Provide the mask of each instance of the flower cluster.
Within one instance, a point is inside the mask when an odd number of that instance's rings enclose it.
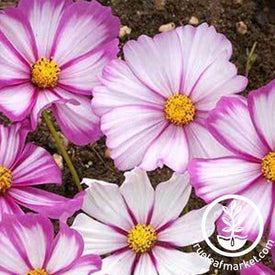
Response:
[[[193,186],[197,196],[209,203],[223,195],[232,194],[241,195],[256,203],[264,219],[265,231],[275,243],[275,80],[244,97],[238,94],[246,88],[248,79],[238,74],[235,65],[231,62],[232,46],[228,39],[206,23],[196,27],[188,25],[151,37],[143,35],[135,41],[128,41],[123,48],[124,59],[117,58],[120,21],[109,9],[96,1],[50,0],[20,0],[17,7],[8,8],[0,13],[0,110],[12,123],[8,125],[0,125],[0,275],[89,275],[94,273],[103,275],[163,275],[202,274],[209,271],[212,262],[190,251],[190,246],[203,241],[205,236],[201,228],[207,206],[189,211],[189,200]],[[116,167],[126,173],[122,185],[86,178],[81,182],[88,187],[83,192],[76,170],[55,129],[51,117],[71,143],[82,146],[96,141],[104,134]],[[74,198],[68,198],[43,190],[46,184],[62,185],[62,173],[52,156],[45,149],[26,141],[27,135],[37,127],[42,117],[66,162],[80,191]],[[226,209],[237,208],[246,218],[238,225],[250,241],[255,240],[258,231],[257,218],[243,203],[231,201]],[[216,221],[218,230],[226,220],[218,203],[207,216],[205,227],[208,238],[215,232]],[[168,181],[160,183],[154,189],[146,172],[165,166],[175,172]],[[241,274],[274,274],[266,266],[258,264],[250,269],[242,270]],[[71,228],[65,223],[68,217],[73,217]]]

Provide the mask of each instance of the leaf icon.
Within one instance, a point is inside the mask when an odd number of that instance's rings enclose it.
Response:
[[[224,232],[231,232],[232,231],[231,227],[226,227],[221,230]]]
[[[222,221],[229,226],[231,226],[231,224],[228,218],[226,217],[222,217]]]

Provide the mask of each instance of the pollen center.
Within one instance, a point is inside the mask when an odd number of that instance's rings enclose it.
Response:
[[[135,252],[141,254],[146,252],[152,249],[154,246],[157,240],[157,233],[155,229],[150,225],[137,224],[136,226],[135,226],[129,231],[128,236],[128,243],[131,249]]]
[[[24,275],[48,275],[48,273],[43,269],[37,269],[29,271]]]
[[[176,94],[174,95],[169,97],[166,101],[164,105],[164,114],[166,119],[170,122],[176,125],[181,126],[188,124],[194,120],[195,114],[195,106],[188,96],[187,98],[187,96],[180,94]]]
[[[52,59],[42,58],[35,63],[31,65],[31,80],[34,85],[41,89],[53,88],[57,85],[58,81],[58,78],[61,71],[57,64]]]
[[[262,168],[262,172],[264,176],[269,182],[274,182],[275,184],[275,152],[271,152],[265,156],[262,160],[261,166]]]
[[[8,189],[10,189],[12,180],[12,175],[10,170],[5,167],[0,165],[0,195],[3,194],[5,194]]]

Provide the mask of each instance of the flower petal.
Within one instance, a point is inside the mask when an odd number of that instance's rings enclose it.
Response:
[[[243,268],[240,273],[242,275],[275,275],[275,273],[274,271],[270,269],[266,266],[261,263],[256,263],[258,264],[252,265],[248,268]]]
[[[22,154],[18,160],[13,168],[12,175],[12,182],[13,186],[23,186],[44,184],[47,183],[62,184],[62,175],[60,170],[56,163],[50,154],[44,149],[40,147],[36,146],[32,144],[27,144]]]
[[[238,93],[244,90],[247,85],[248,79],[245,77],[237,75],[237,67],[226,59],[217,58],[201,75],[198,81],[193,88],[191,96],[191,100],[195,103],[196,110],[205,111],[209,111],[213,109],[220,98],[227,95]]]
[[[0,221],[1,223],[4,214],[10,214],[14,215],[23,214],[23,210],[19,207],[9,195],[4,195],[6,196],[0,196]]]
[[[265,228],[268,224],[268,219],[272,210],[272,183],[268,183],[263,177],[257,181],[251,186],[238,194],[247,198],[256,204],[261,213],[265,226]],[[259,231],[259,222],[258,217],[256,212],[248,203],[238,200],[236,200],[237,206],[240,206],[242,210],[237,217],[241,218],[239,224],[245,229],[241,232],[243,236],[247,235],[249,240],[253,241],[257,238]],[[225,227],[223,223],[222,219],[219,219],[218,226],[218,231],[221,232],[221,228]],[[230,208],[232,201],[229,205]]]
[[[78,274],[85,275],[89,275],[94,273],[100,270],[101,268],[102,262],[99,256],[93,255],[85,255],[87,256],[83,256],[76,260],[73,265],[70,269],[62,272],[58,272],[58,274],[56,275],[80,275]]]
[[[127,251],[109,256],[104,259],[103,262],[102,270],[100,274],[117,275],[127,275],[131,274],[132,268],[134,263],[135,257],[136,254],[130,250],[127,250]]]
[[[93,92],[94,96],[92,103],[94,110],[98,115],[102,115],[110,111],[114,108],[126,106],[133,106],[137,105],[142,106],[149,106],[161,109],[162,111],[165,101],[165,99],[160,95],[151,90],[142,83],[134,74],[127,65],[125,61],[117,59],[112,61],[104,67],[103,74],[101,80],[104,86],[96,86]]]
[[[79,105],[75,105],[70,103],[65,104],[57,103],[53,106],[54,113],[57,121],[64,135],[73,143],[77,145],[83,146],[96,141],[103,135],[100,129],[100,122],[98,117],[94,113],[91,107],[90,100],[83,96],[74,96],[70,97],[79,103]]]
[[[141,106],[134,106],[130,107],[121,107],[113,110],[102,117],[101,124],[101,128],[103,132],[107,137],[107,145],[111,152],[111,157],[114,159],[116,167],[121,170],[129,170],[140,164],[149,146],[159,135],[166,126],[167,125],[162,112]]]
[[[102,223],[98,222],[92,218],[82,213],[77,215],[72,226],[72,228],[79,232],[81,234],[84,241],[84,254],[96,254],[103,255],[111,253],[127,246],[127,240],[125,236],[119,233],[112,228]]]
[[[58,272],[62,272],[62,270],[66,270],[67,267],[69,267],[77,260],[81,257],[84,248],[84,244],[80,234],[74,230],[69,228],[66,224],[62,223],[58,234],[56,237],[52,247],[52,252],[46,267],[49,274],[54,274]]]
[[[38,53],[39,57],[50,57],[50,53],[53,42],[54,37],[62,15],[66,6],[73,2],[70,0],[20,0],[18,4],[18,8],[25,14],[29,21],[32,29],[34,33],[38,49]]]
[[[152,142],[150,146],[147,150],[140,166],[142,168],[148,171],[154,170],[158,167],[163,167],[163,165],[167,165],[170,168],[176,172],[182,173],[186,171],[187,166],[189,159],[189,152],[188,145],[184,128],[170,124],[166,129],[162,131],[156,139]],[[175,158],[176,155],[180,156],[180,158]]]
[[[151,223],[156,229],[161,227],[166,224],[172,221],[178,217],[184,208],[188,201],[191,193],[191,186],[189,182],[189,177],[188,172],[182,175],[174,173],[170,180],[160,183],[157,187],[155,193],[155,200],[153,213]]]
[[[191,176],[191,183],[194,187],[196,191],[196,195],[202,198],[207,202],[209,202],[220,196],[228,194],[234,194],[239,192],[247,187],[257,179],[261,176],[261,165],[258,163],[250,162],[240,158],[234,157],[226,157],[222,158],[212,159],[207,160],[201,159],[195,159],[190,163],[189,168],[189,172]]]
[[[182,27],[177,28],[176,31],[179,37],[181,45],[183,64],[182,83],[182,87],[181,91],[186,95],[190,95],[194,86],[201,76],[205,71],[216,59],[220,59],[227,60],[231,57],[232,53],[232,46],[229,40],[222,34],[217,33],[213,26],[209,26],[205,23],[197,27],[189,25]]]
[[[83,205],[82,210],[92,217],[108,225],[119,227],[127,231],[133,226],[132,221],[129,215],[124,201],[119,189],[118,185],[109,183],[102,181],[91,179],[83,179],[83,183],[84,183],[90,187],[85,190],[86,195],[85,196]]]
[[[182,70],[182,56],[180,42],[176,32],[165,32],[167,33],[158,34],[153,38],[143,35],[139,37],[137,41],[131,40],[124,47],[124,51],[125,59],[130,68],[140,81],[155,92],[166,98],[180,91],[180,87]]]
[[[154,202],[154,190],[147,175],[147,173],[139,168],[135,168],[135,169],[131,171],[124,174],[125,178],[124,182],[120,188],[120,191],[124,198],[126,203],[129,208],[129,210],[133,215],[137,222],[138,223],[146,224],[150,217],[150,212],[152,211]]]
[[[30,83],[13,86],[8,86],[0,89],[0,109],[10,120],[15,121],[21,121],[25,119],[30,113],[36,101],[37,93],[34,87]]]
[[[112,15],[111,9],[104,6],[95,1],[90,3],[82,1],[81,2],[77,2],[69,6],[64,13],[61,19],[54,42],[53,48],[51,54],[60,66],[73,59],[83,55],[111,41],[117,37],[119,30],[120,22],[118,18]]]
[[[244,98],[240,96],[233,96],[229,97],[223,97],[218,103],[215,109],[209,114],[208,123],[209,130],[220,143],[231,151],[239,155],[246,157],[250,159],[262,159],[268,151],[268,149],[261,141],[252,123],[249,113],[248,109],[247,104]]]
[[[26,136],[28,132],[28,129],[26,128],[26,124],[17,123],[10,126],[5,127],[4,125],[0,125],[0,163],[7,168],[12,168],[13,165],[16,161],[22,152],[24,148]]]
[[[36,62],[38,58],[37,49],[35,41],[34,35],[29,22],[23,13],[19,9],[15,8],[7,8],[0,14],[0,18],[1,32],[7,39],[13,48],[17,51],[17,55],[23,60],[26,65]]]
[[[271,150],[275,152],[275,120],[274,122],[275,114],[275,79],[267,85],[253,92],[249,93],[248,102],[248,106],[252,120],[260,136],[265,143],[267,143]]]
[[[158,274],[155,266],[150,257],[148,253],[146,253],[141,255],[135,268],[134,275],[144,275],[144,274],[156,275]]]
[[[196,253],[184,253],[179,251],[175,249],[170,249],[159,247],[155,247],[153,250],[153,254],[156,259],[158,272],[159,275],[187,275],[203,274],[209,271],[211,263],[205,258],[203,258]]]
[[[158,240],[160,241],[167,242],[177,247],[183,247],[187,246],[204,241],[203,233],[201,228],[203,215],[207,208],[207,206],[197,210],[192,210],[182,217],[178,219],[173,223],[166,229],[158,234]],[[218,205],[212,209],[211,213],[209,213],[205,228],[209,237],[213,234],[215,230],[215,222],[222,212],[222,209],[220,205]]]
[[[233,154],[220,144],[206,128],[205,126],[198,122],[194,121],[194,122],[189,124],[185,126],[185,131],[187,138],[189,146],[190,154],[190,159],[197,158],[208,158],[212,157],[212,158],[232,155]]]
[[[4,252],[3,250],[5,246],[1,246],[1,254],[0,266],[4,266],[5,268],[9,269],[9,262],[11,261],[6,258],[7,262],[1,263],[1,261],[5,261],[5,255],[7,258],[9,254],[13,256],[13,260],[14,264],[19,266],[22,264],[22,260],[19,260],[17,253],[21,256],[28,268],[29,269],[23,268],[18,272],[17,270],[16,274],[24,274],[31,269],[43,267],[46,262],[47,257],[49,257],[51,252],[51,243],[52,243],[54,234],[51,222],[46,218],[39,215],[27,214],[28,215],[10,216],[5,216],[3,220],[3,227],[5,232],[6,230],[6,235],[12,243],[7,248],[7,245]],[[4,236],[3,241],[8,241]]]
[[[14,187],[9,190],[9,195],[19,204],[31,210],[42,214],[50,218],[57,219],[64,218],[64,219],[71,216],[77,211],[81,208],[83,201],[83,197],[84,193],[80,193],[72,199],[69,199],[37,188],[29,187]]]
[[[61,73],[59,77],[59,86],[76,94],[91,95],[94,87],[101,84],[99,79],[102,74],[103,67],[109,62],[113,59],[115,59],[119,50],[118,47],[118,40],[113,40],[105,46],[94,52],[93,51],[79,58],[75,59],[71,62],[61,68]]]

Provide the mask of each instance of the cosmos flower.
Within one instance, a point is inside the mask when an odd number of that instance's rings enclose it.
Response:
[[[29,143],[25,145],[25,140],[27,133],[27,126],[18,123],[9,127],[0,126],[0,221],[4,213],[13,214],[22,214],[23,212],[19,205],[52,218],[63,218],[71,216],[75,211],[79,210],[83,202],[83,192],[71,200],[61,196],[36,188],[37,185],[43,185],[48,183],[61,185],[62,181],[61,171],[50,154],[44,149],[33,144]]]
[[[116,57],[118,50],[116,37],[119,31],[119,19],[112,15],[110,8],[104,7],[95,1],[90,2],[80,1],[74,4],[72,0],[20,0],[17,8],[8,8],[0,12],[0,109],[11,121],[21,121],[29,116],[31,120],[32,128],[35,129],[42,110],[46,109],[51,106],[62,132],[75,144],[84,145],[99,138],[101,134],[98,117],[92,111],[89,98],[92,94],[93,87],[99,84],[98,76],[101,75],[102,69],[107,62]]]
[[[50,220],[40,215],[34,214],[29,214],[25,215],[5,215],[0,226],[0,242],[1,246],[0,269],[0,274],[7,275],[48,275],[52,274],[59,275],[89,275],[101,269],[101,260],[99,256],[91,255],[87,255],[83,256],[83,251],[84,245],[80,234],[66,225],[61,223],[60,230],[56,237],[54,237],[54,231]]]
[[[275,134],[275,82],[274,80],[267,85],[248,94],[248,100],[240,96],[225,97],[221,99],[214,110],[210,113],[208,121],[208,127],[211,133],[225,146],[232,152],[230,157],[211,159],[197,159],[192,161],[189,168],[192,183],[196,190],[196,194],[207,202],[226,194],[238,194],[246,197],[255,203],[260,210],[262,214],[266,227],[270,228],[270,239],[275,240]],[[241,205],[244,219],[243,226],[250,239],[254,240],[258,234],[257,216],[255,212],[251,212],[248,204]]]
[[[238,76],[236,68],[229,60],[232,54],[232,48],[231,44],[224,35],[217,33],[214,27],[210,27],[205,23],[196,28],[191,26],[180,27],[175,30],[157,35],[153,38],[143,35],[136,41],[129,41],[124,47],[125,61],[119,60],[113,60],[103,69],[102,85],[94,89],[94,97],[92,105],[96,114],[101,116],[102,124],[101,129],[107,137],[107,145],[111,150],[111,155],[119,169],[126,170],[139,166],[148,171],[166,165],[178,172],[184,172],[190,159],[194,157],[205,157],[216,153],[220,150],[218,156],[227,154],[204,127],[203,120],[214,106],[221,96],[240,92],[246,87],[247,81],[246,77]]]
[[[79,214],[76,218],[72,227],[82,234],[85,245],[85,253],[91,253],[103,255],[108,255],[103,261],[102,274],[113,275],[117,274],[124,275],[157,275],[165,275],[202,274],[209,270],[210,262],[196,253],[188,253],[180,252],[177,248],[186,246],[203,241],[201,226],[202,218],[205,208],[194,210],[179,218],[190,196],[191,188],[187,172],[183,175],[175,175],[169,180],[158,185],[154,191],[145,171],[137,168],[125,174],[125,180],[121,187],[117,185],[91,179],[84,179],[84,183],[88,185],[82,210],[87,214]],[[209,216],[207,223],[207,232],[211,235],[214,231],[216,219],[220,213],[219,205]]]

